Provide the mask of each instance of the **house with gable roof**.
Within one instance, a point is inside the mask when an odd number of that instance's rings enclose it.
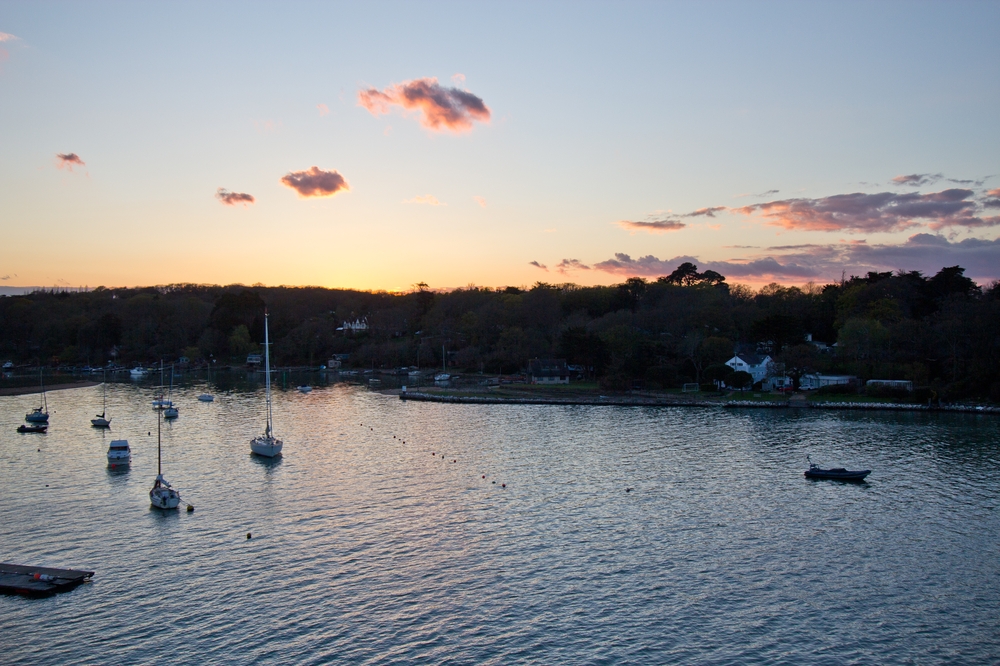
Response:
[[[730,367],[736,372],[742,371],[750,374],[753,378],[753,384],[761,382],[768,376],[768,367],[772,361],[770,355],[759,355],[755,353],[739,352],[724,364]]]

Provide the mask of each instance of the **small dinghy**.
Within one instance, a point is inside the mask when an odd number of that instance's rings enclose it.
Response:
[[[828,479],[859,482],[864,480],[871,472],[871,470],[849,470],[845,468],[822,468],[813,463],[807,456],[809,463],[809,469],[804,472],[805,478],[818,479]]]
[[[44,425],[21,425],[17,428],[17,432],[22,433],[46,433],[48,427]]]

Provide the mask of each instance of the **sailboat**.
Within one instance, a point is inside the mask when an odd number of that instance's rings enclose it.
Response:
[[[93,427],[104,428],[110,428],[110,419],[106,418],[106,371],[105,373],[103,387],[103,410],[101,414],[96,416],[96,418],[90,420]]]
[[[171,401],[170,397],[172,393],[172,389],[174,374],[174,369],[173,364],[171,364],[170,385],[168,392],[168,398],[166,402],[166,407],[164,411],[164,419],[172,419],[177,418],[179,414],[178,410]]]
[[[162,452],[161,439],[161,422],[160,413],[157,411],[158,431],[158,473],[153,486],[149,493],[151,504],[154,507],[162,509],[172,509],[177,508],[180,502],[180,496],[163,477],[162,473],[161,450]]]
[[[40,367],[40,382],[42,402],[40,407],[36,408],[30,413],[25,415],[25,420],[31,423],[48,423],[49,415],[47,408],[47,400],[44,389],[43,374],[43,369]]]
[[[262,456],[272,458],[280,456],[283,444],[281,440],[274,437],[272,429],[272,406],[270,384],[269,342],[268,333],[268,316],[265,311],[265,377],[266,411],[266,426],[264,434],[253,438],[250,443],[252,453]]]
[[[162,389],[164,384],[163,379],[163,363],[161,358],[160,365],[160,395],[152,401],[152,408],[161,410],[171,406],[172,404],[169,399],[164,399]]]

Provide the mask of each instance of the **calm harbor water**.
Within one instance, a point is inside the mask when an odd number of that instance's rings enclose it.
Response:
[[[101,409],[101,387],[49,393],[50,429],[44,436],[15,433],[38,396],[0,396],[0,560],[96,570],[94,582],[48,600],[0,597],[0,662],[9,664],[392,663],[980,663],[1000,660],[1000,474],[1000,421],[989,416],[713,409],[455,405],[411,403],[343,384],[275,394],[276,429],[285,442],[285,458],[268,463],[249,456],[248,440],[263,428],[262,392],[236,388],[217,394],[216,403],[197,403],[204,384],[175,390],[181,418],[163,427],[164,473],[195,513],[151,510],[147,493],[156,472],[156,419],[151,386],[109,385],[110,433],[90,428],[89,419]],[[803,479],[807,452],[819,463],[873,468],[868,484],[855,485]],[[131,471],[108,471],[104,454],[112,438],[128,438],[134,450]]]

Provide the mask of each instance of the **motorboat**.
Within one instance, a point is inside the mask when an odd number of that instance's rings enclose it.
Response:
[[[451,375],[447,373],[439,373],[434,375],[434,381],[439,382],[446,382],[451,379]]]
[[[17,432],[22,433],[46,433],[47,429],[47,425],[21,425],[17,428]]]
[[[107,454],[108,464],[112,469],[118,467],[129,466],[131,462],[131,452],[128,440],[111,440]]]
[[[264,328],[265,338],[264,346],[265,350],[265,392],[266,414],[266,425],[264,433],[252,439],[250,443],[252,453],[263,457],[274,458],[282,455],[283,441],[274,437],[272,425],[271,374],[269,356],[268,315],[265,310],[265,324]]]
[[[313,390],[311,386],[307,385],[300,385],[302,386],[297,386],[296,389],[302,393],[308,393],[312,391]]]
[[[198,396],[197,395],[197,399],[202,402],[213,402],[215,397],[209,394],[202,394]]]
[[[857,482],[862,481],[871,473],[871,470],[850,470],[841,467],[835,468],[822,468],[813,463],[809,459],[809,468],[804,473],[805,478],[818,479],[828,479],[846,481],[853,481]]]
[[[133,378],[140,378],[145,376],[148,374],[146,370],[140,366],[136,366],[136,367],[130,370],[130,376]]]

